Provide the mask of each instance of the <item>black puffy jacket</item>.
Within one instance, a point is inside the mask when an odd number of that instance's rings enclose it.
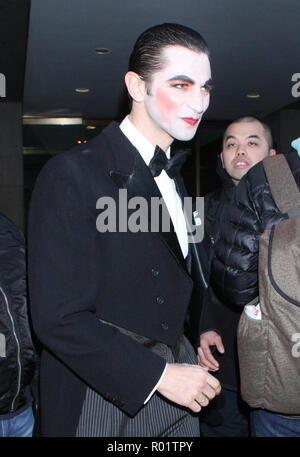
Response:
[[[0,213],[0,415],[13,413],[26,404],[28,387],[32,380],[36,366],[36,357],[31,337],[27,309],[26,281],[25,244],[22,232],[9,220]]]
[[[258,296],[258,243],[260,235],[268,228],[287,217],[279,211],[272,197],[264,170],[263,163],[260,162],[251,168],[236,187],[233,202],[229,211],[224,217],[219,240],[216,245],[214,259],[212,263],[211,278],[218,296],[238,306],[243,306]],[[285,155],[289,164],[299,188],[300,188],[300,160],[296,151]]]
[[[236,341],[236,331],[242,310],[238,307],[228,304],[226,300],[220,300],[215,294],[211,282],[203,300],[199,331],[200,334],[210,330],[213,330],[220,334],[225,348],[225,353],[221,354],[216,350],[213,355],[220,365],[219,370],[214,374],[225,388],[232,390],[237,390],[239,385],[239,378],[238,359]],[[222,166],[220,158],[218,160],[217,172],[222,182],[222,188],[210,193],[205,196],[205,219],[204,228],[205,232],[204,243],[211,263],[215,253],[215,247],[219,238],[222,227],[224,217],[228,213],[235,190],[235,186],[231,178]]]

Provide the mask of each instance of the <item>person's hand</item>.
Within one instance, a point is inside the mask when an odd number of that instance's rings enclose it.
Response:
[[[203,333],[200,337],[200,347],[198,347],[198,361],[199,365],[208,369],[208,370],[215,371],[219,369],[219,365],[217,361],[213,356],[210,347],[215,346],[219,352],[223,354],[225,351],[222,341],[222,339],[220,335],[214,331],[210,331]]]
[[[183,364],[167,364],[167,366],[163,377],[157,389],[158,392],[169,400],[183,406],[188,408],[197,413],[200,412],[201,408],[207,406],[210,400],[220,393],[221,389],[220,382],[205,369],[197,365]]]

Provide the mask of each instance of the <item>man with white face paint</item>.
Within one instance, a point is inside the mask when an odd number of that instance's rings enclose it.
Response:
[[[144,103],[136,106],[130,116],[133,123],[136,117],[146,137],[159,141],[162,148],[167,150],[174,138],[187,142],[193,138],[203,115],[209,104],[209,93],[211,86],[210,66],[207,54],[199,53],[180,46],[168,46],[163,49],[161,57],[164,64],[163,68],[152,75],[151,81],[148,85],[148,89],[144,95]],[[136,73],[130,72],[125,76],[129,89],[132,82],[145,87],[141,79],[136,79]],[[145,124],[141,124],[141,120],[145,120]]]
[[[220,384],[207,370],[198,366],[194,349],[183,334],[184,322],[192,294],[194,274],[203,277],[194,246],[188,245],[187,230],[181,200],[185,191],[178,169],[178,156],[169,161],[171,144],[175,138],[186,141],[192,139],[209,102],[211,74],[207,47],[202,37],[191,29],[175,24],[164,24],[149,29],[140,36],[131,55],[125,82],[132,101],[131,111],[121,124],[113,123],[90,142],[50,161],[40,175],[32,198],[29,228],[29,254],[30,284],[33,324],[43,346],[41,382],[41,435],[49,436],[199,436],[199,421],[197,413],[220,392]],[[150,205],[152,198],[162,198],[171,220],[171,230],[158,232],[121,230],[97,232],[96,221],[99,214],[97,203],[100,197],[108,197],[114,202],[118,218],[122,218],[119,199],[120,191],[127,190],[128,198],[141,197]]]

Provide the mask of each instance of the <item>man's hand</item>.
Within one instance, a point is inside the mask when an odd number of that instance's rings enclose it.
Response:
[[[183,364],[167,364],[166,370],[157,390],[159,393],[168,399],[182,406],[190,408],[193,412],[197,413],[201,411],[201,407],[207,406],[210,400],[220,393],[221,389],[220,382],[205,369],[197,365]]]
[[[204,333],[200,337],[200,347],[198,347],[198,361],[199,365],[210,370],[215,371],[219,369],[219,365],[216,359],[214,358],[210,349],[210,346],[216,346],[217,350],[222,354],[225,352],[221,336],[217,333],[213,331],[209,331]]]

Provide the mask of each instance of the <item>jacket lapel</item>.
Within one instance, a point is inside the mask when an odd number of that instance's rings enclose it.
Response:
[[[148,167],[135,147],[128,140],[118,127],[115,133],[114,138],[119,140],[117,149],[113,147],[113,152],[115,159],[115,167],[109,171],[111,177],[120,189],[127,189],[129,199],[136,196],[144,198],[147,202],[148,206],[148,229],[151,230],[151,198],[156,197],[161,201],[167,214],[168,212],[164,201],[157,185]],[[159,221],[159,231],[152,234],[159,236],[163,242],[186,270],[186,264],[170,217],[170,230],[166,231],[162,231],[161,223]],[[116,153],[119,149],[120,153]]]
[[[192,228],[188,226],[189,220],[188,216],[186,219],[189,240],[188,246],[187,267],[188,270],[193,279],[198,281],[198,284],[201,284],[201,287],[208,288],[208,278],[209,274],[208,269],[208,261],[205,249],[203,243],[194,241],[194,238],[192,232]],[[181,197],[182,200],[184,197],[188,197],[184,183],[181,175],[178,175],[175,180],[178,193]],[[194,214],[190,215],[192,218],[192,223],[195,228],[196,224]]]

